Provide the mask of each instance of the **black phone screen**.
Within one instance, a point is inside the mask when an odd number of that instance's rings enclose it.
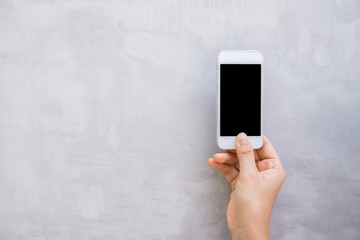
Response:
[[[261,136],[261,64],[220,64],[220,136],[237,136],[240,132],[244,132],[249,136]]]

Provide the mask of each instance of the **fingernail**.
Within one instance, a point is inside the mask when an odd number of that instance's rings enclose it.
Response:
[[[240,145],[247,145],[248,143],[248,139],[246,134],[242,132],[239,134],[238,133],[237,140]]]

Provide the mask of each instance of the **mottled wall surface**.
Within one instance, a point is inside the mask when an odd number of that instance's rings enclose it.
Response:
[[[198,1],[137,1],[48,1],[0,0],[0,239],[110,239],[230,239],[225,216],[230,189],[225,179],[207,166],[207,158],[219,150],[215,142],[216,86],[216,54],[223,49],[257,49],[265,54],[265,113],[264,132],[272,140],[280,155],[287,172],[287,178],[279,196],[272,217],[271,232],[273,239],[360,239],[360,2],[356,0],[290,1],[286,0]],[[239,104],[233,109],[239,111],[244,102],[239,92]]]

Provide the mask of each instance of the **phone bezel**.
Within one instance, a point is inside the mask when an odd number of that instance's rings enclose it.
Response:
[[[264,58],[262,53],[256,50],[223,50],[218,54],[217,63],[217,140],[218,146],[222,149],[235,149],[236,147],[235,143],[236,139],[236,136],[220,136],[220,64],[261,64],[261,104],[260,108],[261,113],[260,130],[261,136],[248,136],[251,142],[254,149],[258,149],[262,147],[263,143],[263,66]]]

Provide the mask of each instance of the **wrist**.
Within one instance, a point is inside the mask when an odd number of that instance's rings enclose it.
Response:
[[[238,230],[234,230],[236,231],[231,232],[232,239],[235,240],[270,240],[270,235],[268,231],[267,232],[257,231],[249,232],[251,231]]]
[[[269,225],[261,226],[253,224],[252,226],[242,228],[238,228],[231,230],[231,235],[233,240],[270,240],[270,238]]]

